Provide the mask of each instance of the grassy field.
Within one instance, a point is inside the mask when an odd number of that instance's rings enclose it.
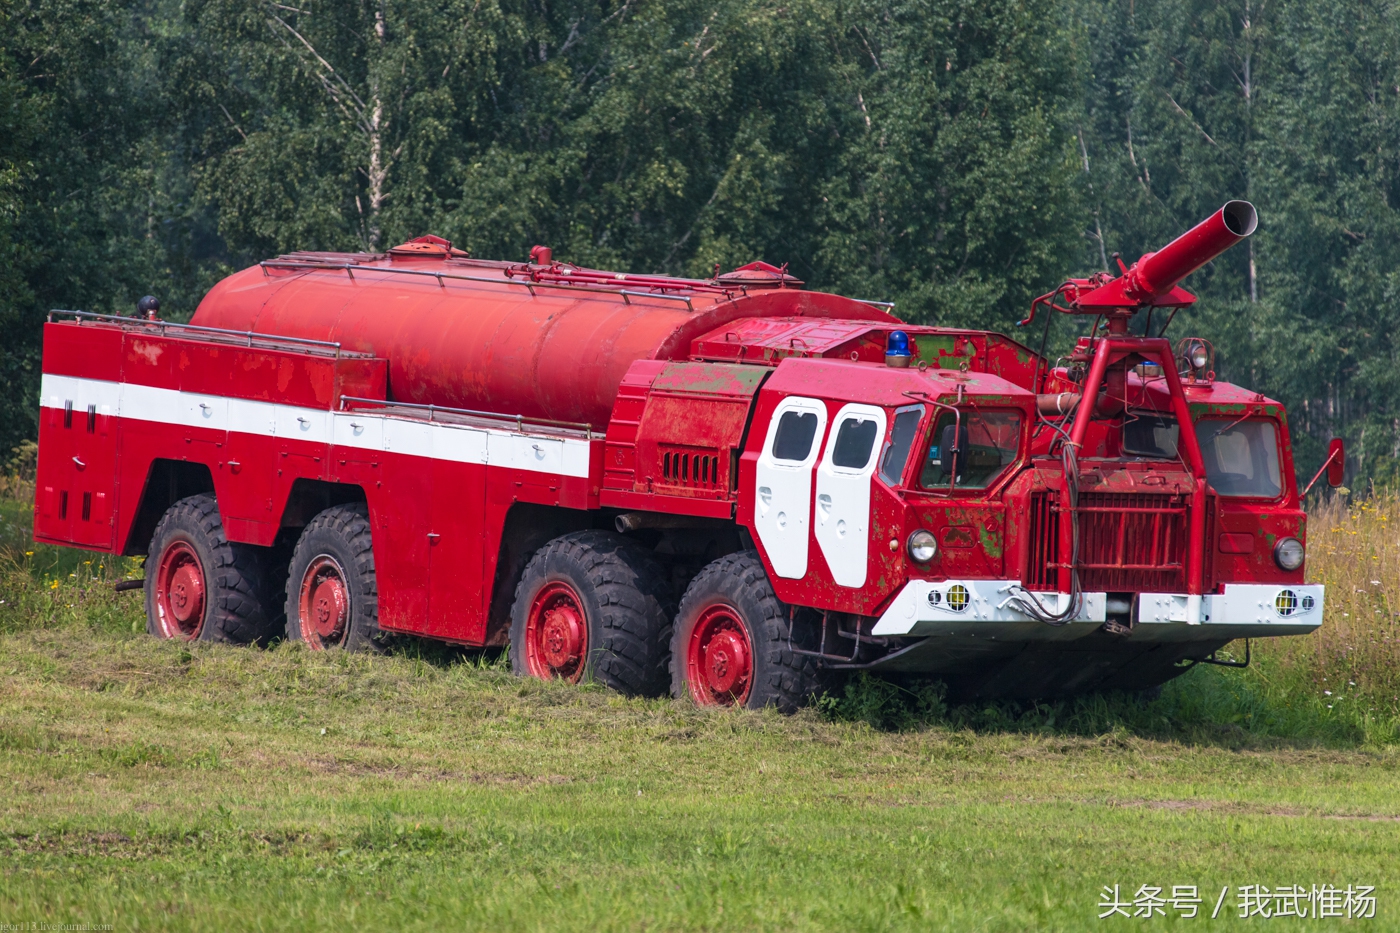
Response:
[[[1059,930],[1136,928],[1144,919],[1098,918],[1103,885],[1118,885],[1126,902],[1143,886],[1197,885],[1202,916],[1153,918],[1151,925],[1192,928],[1259,925],[1237,917],[1239,885],[1376,885],[1377,915],[1346,926],[1400,929],[1400,750],[1396,666],[1400,502],[1388,497],[1318,510],[1311,529],[1311,575],[1330,584],[1328,624],[1318,636],[1257,648],[1249,671],[1196,668],[1150,702],[1121,695],[1034,706],[946,706],[935,688],[862,680],[799,716],[690,710],[669,702],[626,700],[601,690],[512,679],[498,655],[456,654],[408,642],[387,658],[319,656],[284,645],[268,651],[159,643],[142,634],[139,593],[113,595],[110,584],[139,566],[31,544],[25,502],[0,498],[0,782],[0,924],[110,924],[112,929],[829,930]],[[1333,929],[1346,921],[1274,919],[1290,929]],[[1216,921],[1208,919],[1223,886],[1231,887]]]

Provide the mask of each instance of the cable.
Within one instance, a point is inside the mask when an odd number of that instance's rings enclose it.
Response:
[[[1011,607],[1024,615],[1048,625],[1059,627],[1068,623],[1081,613],[1083,606],[1083,599],[1077,567],[1080,546],[1078,517],[1079,479],[1077,457],[1073,444],[1067,440],[1062,449],[1062,462],[1067,490],[1069,494],[1072,544],[1070,567],[1071,582],[1069,603],[1064,610],[1054,613],[1048,612],[1036,597],[1019,585],[1013,587],[1011,594],[1001,605]],[[1063,435],[1063,429],[1047,421]]]

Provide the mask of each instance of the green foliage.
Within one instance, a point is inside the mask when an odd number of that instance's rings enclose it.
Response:
[[[1095,234],[1102,228],[1106,250],[1120,249],[1129,259],[1162,243],[1231,197],[1248,197],[1260,209],[1260,230],[1252,240],[1221,257],[1187,283],[1204,299],[1172,328],[1178,338],[1189,331],[1212,339],[1220,351],[1216,366],[1223,377],[1281,399],[1289,408],[1299,473],[1308,479],[1334,433],[1349,438],[1349,483],[1396,479],[1395,457],[1400,448],[1400,397],[1395,342],[1400,244],[1400,22],[1394,2],[1337,3],[1182,0],[1088,0],[1077,8],[1092,61],[1082,124],[1092,266],[1103,264]]]
[[[233,268],[291,249],[374,249],[436,231],[483,257],[522,258],[539,241],[564,259],[597,267],[703,275],[758,258],[784,263],[815,287],[894,301],[910,320],[1006,329],[1036,295],[1063,279],[1157,247],[1232,197],[1250,197],[1261,210],[1260,233],[1191,278],[1202,300],[1173,326],[1214,340],[1221,374],[1288,403],[1300,472],[1311,472],[1333,432],[1350,439],[1350,481],[1400,479],[1400,379],[1394,335],[1400,320],[1400,21],[1394,1],[1184,0],[675,0],[418,0],[282,3],[254,0],[0,0],[0,364],[10,403],[0,408],[0,451],[34,434],[41,319],[53,306],[124,311],[144,292],[159,294],[168,317],[187,318],[208,285]]]

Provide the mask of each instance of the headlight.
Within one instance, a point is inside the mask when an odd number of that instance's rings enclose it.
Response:
[[[908,539],[907,548],[909,555],[916,563],[928,563],[937,555],[937,545],[934,536],[926,530],[919,530],[912,533]]]
[[[1290,571],[1296,570],[1303,565],[1305,557],[1305,549],[1303,545],[1298,539],[1291,537],[1285,537],[1278,541],[1274,549],[1274,559],[1280,568]]]
[[[1208,359],[1207,349],[1204,345],[1198,344],[1190,350],[1190,362],[1194,369],[1202,369],[1207,365]]]

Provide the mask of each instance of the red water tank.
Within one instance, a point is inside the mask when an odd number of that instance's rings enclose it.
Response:
[[[709,282],[589,271],[550,261],[548,265],[499,263],[466,259],[442,240],[424,238],[380,256],[360,254],[296,253],[241,271],[218,283],[200,303],[191,324],[341,343],[343,349],[370,352],[388,360],[389,399],[605,425],[624,374],[635,359],[688,359],[692,339],[740,318],[801,316],[891,322],[897,319],[875,306],[834,295],[802,290],[798,282],[775,268],[758,263]]]

